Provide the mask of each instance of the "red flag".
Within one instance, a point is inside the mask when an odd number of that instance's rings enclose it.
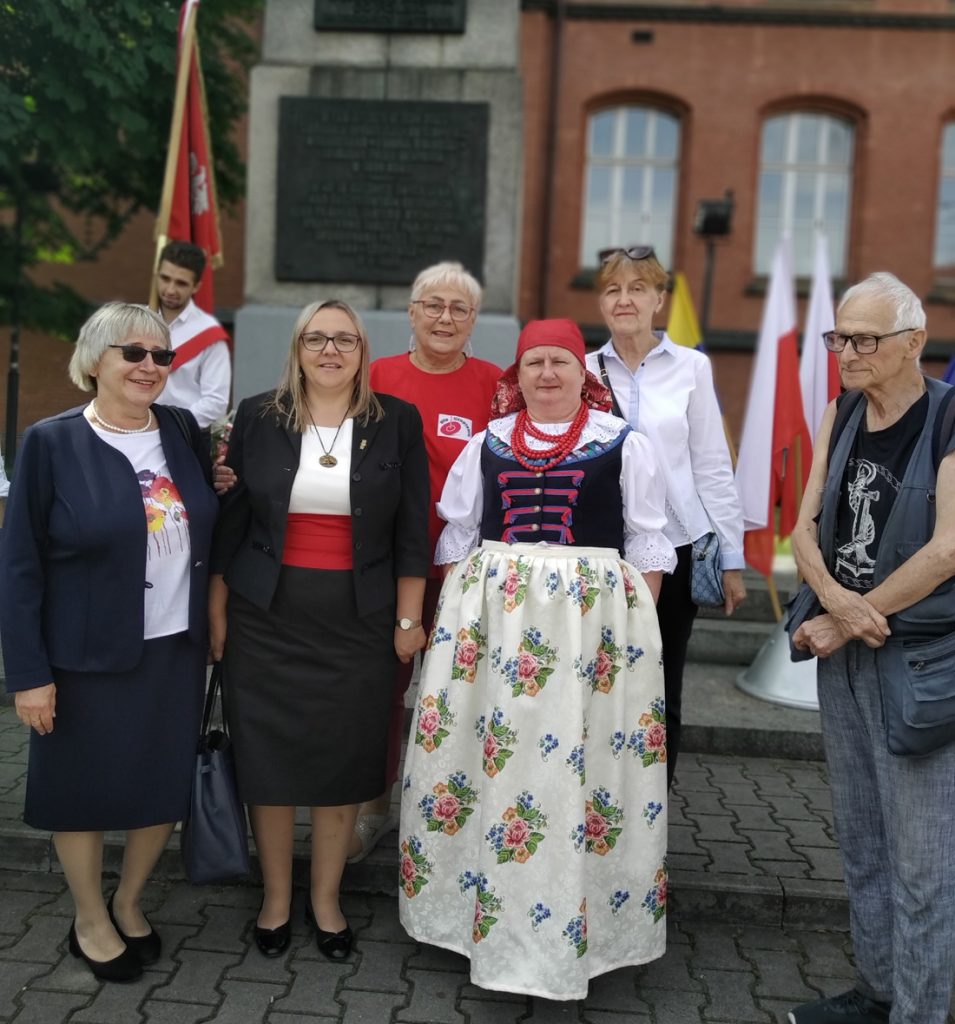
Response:
[[[776,253],[757,348],[737,467],[737,483],[744,515],[746,562],[765,575],[771,575],[776,526],[775,511],[779,509],[779,537],[786,537],[792,532],[811,463],[811,443],[803,412],[799,376],[794,291],[788,239],[782,239]]]
[[[195,298],[198,305],[210,313],[214,310],[212,269],[222,264],[222,251],[214,173],[199,52],[195,28],[200,0],[185,0],[180,11],[177,84],[162,200],[157,230],[159,247],[169,240],[190,241],[204,249],[207,259],[207,266]]]

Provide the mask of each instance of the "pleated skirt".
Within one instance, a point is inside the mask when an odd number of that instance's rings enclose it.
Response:
[[[360,803],[384,792],[388,724],[397,660],[394,648],[394,602],[368,616],[360,617],[355,602],[352,572],[283,566],[270,610],[264,611],[234,592],[230,593],[224,671],[225,709],[234,746],[239,795],[244,802],[255,805],[330,806]]]

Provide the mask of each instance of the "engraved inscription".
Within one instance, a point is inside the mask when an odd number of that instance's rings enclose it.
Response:
[[[465,32],[466,12],[466,0],[315,0],[314,23],[316,29],[325,30],[370,31],[375,32],[460,33]]]
[[[488,104],[346,100],[282,97],[280,111],[275,267],[277,280],[408,284],[422,267],[440,260],[457,258],[480,277],[483,266]]]

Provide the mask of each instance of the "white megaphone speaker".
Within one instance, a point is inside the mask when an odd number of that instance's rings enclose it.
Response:
[[[781,620],[774,628],[769,638],[760,650],[750,667],[737,676],[737,687],[747,694],[772,703],[808,710],[818,710],[817,685],[817,658],[793,663],[790,659],[789,640],[784,628],[784,624]]]

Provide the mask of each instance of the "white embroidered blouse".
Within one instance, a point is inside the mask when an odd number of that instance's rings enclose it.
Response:
[[[663,532],[667,519],[664,509],[666,484],[649,440],[643,435],[631,429],[622,443],[620,483],[624,524],[624,553],[626,560],[641,572],[662,571],[671,573],[677,563],[675,549]],[[438,513],[447,523],[439,539],[435,555],[436,565],[460,561],[479,544],[484,498],[484,482],[480,462],[486,431],[482,431],[471,438],[452,466],[437,506]],[[607,413],[592,410],[580,439],[581,447],[593,441],[609,442],[619,436],[623,422]],[[509,444],[516,419],[516,413],[491,421],[487,429],[504,443]],[[534,423],[544,433],[557,435],[567,431],[569,423]],[[528,436],[529,447],[543,449],[545,443]]]

